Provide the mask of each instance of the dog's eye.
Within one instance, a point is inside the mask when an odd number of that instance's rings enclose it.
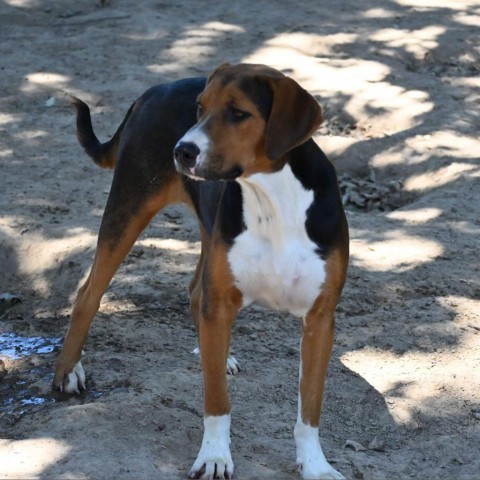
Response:
[[[240,122],[247,119],[247,118],[252,117],[250,113],[230,106],[229,111],[229,116],[231,121],[236,122]]]

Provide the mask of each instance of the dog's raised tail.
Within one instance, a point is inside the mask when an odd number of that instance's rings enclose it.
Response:
[[[103,168],[114,168],[116,161],[116,155],[118,148],[120,137],[126,122],[133,108],[133,104],[130,108],[125,118],[111,139],[104,143],[99,141],[93,130],[89,106],[77,97],[71,97],[72,104],[75,108],[77,113],[76,119],[77,135],[78,141],[85,151],[93,160],[97,165]]]

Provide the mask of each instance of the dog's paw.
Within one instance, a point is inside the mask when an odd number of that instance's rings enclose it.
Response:
[[[235,357],[230,355],[227,358],[227,364],[226,368],[227,374],[234,375],[235,375],[240,372],[240,368],[239,363]]]
[[[230,415],[216,416],[206,417],[204,421],[205,429],[201,447],[198,456],[188,474],[188,477],[192,479],[231,479],[233,476],[234,467],[229,446],[230,442]]]
[[[311,462],[311,459],[308,459],[304,462],[300,462],[297,458],[297,466],[304,480],[345,480],[345,477],[336,470],[327,462],[320,464],[320,462]]]
[[[332,467],[326,459],[323,453],[318,435],[318,428],[312,427],[301,422],[297,422],[294,430],[294,434],[297,448],[297,465],[301,473],[303,479],[308,480],[345,480],[345,477]]]
[[[68,394],[79,394],[81,390],[86,390],[85,383],[85,372],[80,361],[68,372],[62,371],[61,367],[58,367],[56,372],[54,384],[54,388]]]
[[[230,375],[234,375],[238,374],[241,370],[238,360],[233,356],[229,355],[227,358],[226,369],[226,373]],[[193,354],[200,355],[200,349],[201,348],[197,347],[192,351]]]
[[[229,479],[229,480],[233,478],[233,461],[228,463],[228,459],[223,459],[215,458],[202,460],[199,456],[188,474],[188,479],[221,479],[219,480]],[[204,463],[199,467],[200,462]]]

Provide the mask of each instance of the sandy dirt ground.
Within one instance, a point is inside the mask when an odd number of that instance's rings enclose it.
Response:
[[[184,479],[200,444],[202,432],[202,382],[194,329],[189,314],[187,287],[199,250],[196,222],[185,209],[174,207],[156,217],[138,241],[109,288],[83,354],[89,390],[80,397],[64,398],[50,392],[54,361],[67,327],[72,300],[92,261],[98,228],[113,174],[95,167],[78,146],[68,94],[79,96],[92,106],[94,129],[104,141],[114,133],[132,101],[151,85],[190,76],[205,75],[222,62],[264,62],[292,76],[316,96],[324,107],[325,121],[315,138],[337,166],[348,210],[352,254],[348,281],[338,310],[336,343],[329,372],[320,434],[327,459],[349,479],[480,479],[480,292],[478,251],[480,231],[480,46],[480,4],[473,0],[217,1],[113,0],[102,5],[92,0],[1,0],[0,9],[0,294],[11,294],[0,299],[0,479]],[[232,448],[237,478],[297,479],[292,430],[296,416],[300,323],[293,317],[254,307],[242,312],[234,327],[233,348],[243,372],[228,379],[233,405]]]

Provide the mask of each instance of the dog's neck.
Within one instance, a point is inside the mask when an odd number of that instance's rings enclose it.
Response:
[[[306,211],[313,201],[313,192],[306,190],[294,175],[290,166],[286,164],[282,169],[274,173],[265,174],[261,173],[252,175],[247,178],[241,178],[237,180],[242,189],[243,198],[244,220],[247,227],[261,236],[282,241],[292,232],[305,232],[304,226],[306,215]]]

